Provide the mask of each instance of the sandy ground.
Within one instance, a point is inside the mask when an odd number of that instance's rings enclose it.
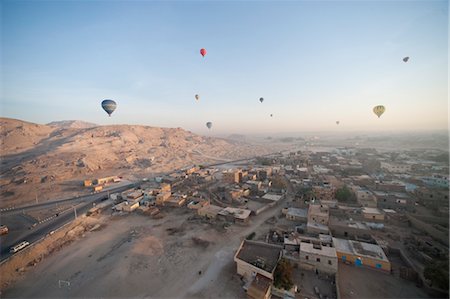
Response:
[[[383,273],[375,270],[357,267],[351,265],[347,265],[343,263],[339,263],[338,269],[339,273],[338,279],[341,293],[341,298],[423,298],[430,298],[423,289],[417,288],[414,283],[389,274]]]
[[[271,225],[263,222],[268,218],[280,213],[280,205],[253,218],[247,226],[233,225],[226,231],[219,230],[213,225],[197,220],[187,220],[194,212],[183,208],[170,210],[163,219],[153,219],[146,216],[135,214],[124,216],[105,217],[105,226],[100,230],[86,233],[83,238],[45,259],[34,267],[24,278],[2,294],[3,298],[19,298],[33,297],[45,298],[68,297],[160,297],[168,298],[179,297],[216,298],[245,297],[245,292],[241,289],[241,279],[237,276],[233,256],[243,238],[252,232],[263,235]],[[70,281],[70,287],[59,287],[58,280]],[[207,245],[192,241],[193,237],[208,241]]]

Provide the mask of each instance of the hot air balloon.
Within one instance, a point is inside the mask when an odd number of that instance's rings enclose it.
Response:
[[[199,98],[199,95],[197,94],[196,93],[195,98],[198,102]]]
[[[261,103],[265,100],[261,97],[259,100]]]
[[[336,121],[336,124],[339,125],[340,121]]]
[[[206,125],[208,129],[211,129],[212,125],[212,122],[207,122]]]
[[[386,110],[384,106],[380,105],[378,105],[373,108],[373,112],[378,116],[379,119],[380,117],[385,111]]]
[[[408,63],[409,57],[404,57],[403,60],[406,64],[407,61]]]
[[[110,117],[112,113],[113,113],[117,106],[116,102],[112,100],[108,99],[106,99],[102,101],[101,105],[103,109],[107,112]]]
[[[201,50],[200,48],[200,54],[204,57],[207,53],[206,49],[202,48]]]

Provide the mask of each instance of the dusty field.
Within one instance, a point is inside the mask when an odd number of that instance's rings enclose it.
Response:
[[[389,274],[379,272],[374,270],[347,265],[339,263],[338,272],[339,270],[339,277],[338,277],[341,294],[341,298],[345,299],[346,298],[430,298],[423,289],[417,288],[414,283],[408,281]]]
[[[210,298],[227,297],[245,297],[233,260],[234,254],[242,239],[254,230],[260,236],[269,228],[269,224],[263,223],[266,219],[280,212],[280,205],[254,218],[248,226],[232,225],[226,232],[217,227],[197,220],[187,220],[194,213],[185,209],[174,209],[161,219],[155,219],[135,214],[124,216],[107,217],[101,230],[85,233],[84,237],[39,263],[20,281],[2,293],[2,298],[37,297],[44,298],[55,297],[163,297],[167,298],[180,297]],[[70,281],[70,287],[59,287],[58,280]]]

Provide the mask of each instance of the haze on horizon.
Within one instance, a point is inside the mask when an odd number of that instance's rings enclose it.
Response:
[[[1,116],[39,123],[71,119],[103,124],[137,124],[168,127],[181,127],[201,134],[234,133],[270,133],[304,131],[365,131],[448,130],[448,1],[280,2],[177,2],[123,2],[83,1],[63,2],[1,1],[1,70],[3,90],[0,99]],[[101,108],[100,101],[108,98],[115,100],[119,106],[110,119]],[[386,105],[386,113],[379,119],[372,112],[373,105]],[[208,54],[204,59],[199,54],[200,48],[207,48]],[[213,131],[207,132],[206,121],[213,121]],[[406,56],[411,58],[407,64],[401,60]],[[200,101],[195,101],[194,94],[200,94]],[[257,100],[264,96],[264,104]]]

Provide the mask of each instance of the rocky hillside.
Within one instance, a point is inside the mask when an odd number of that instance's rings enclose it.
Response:
[[[275,151],[268,148],[236,141],[200,136],[179,128],[162,128],[133,125],[117,125],[80,128],[40,125],[13,119],[0,118],[1,130],[0,150],[1,162],[0,180],[2,201],[1,206],[17,205],[34,201],[36,193],[44,200],[64,197],[80,193],[82,180],[104,176],[119,175],[131,180],[180,168],[188,165],[208,163],[258,155]]]
[[[67,120],[63,121],[56,121],[46,124],[49,126],[61,128],[89,128],[99,126],[96,124],[87,122],[76,120]]]

